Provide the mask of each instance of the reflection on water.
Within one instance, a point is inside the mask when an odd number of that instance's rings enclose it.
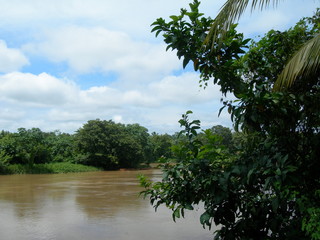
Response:
[[[74,174],[40,175],[22,175],[0,176],[0,239],[11,240],[49,240],[75,240],[82,239],[107,240],[149,240],[167,239],[182,240],[195,239],[199,240],[212,239],[212,235],[201,227],[199,223],[199,213],[195,211],[187,214],[186,219],[178,220],[174,223],[171,217],[171,212],[162,207],[155,213],[148,201],[139,197],[140,187],[137,179],[138,171],[111,171],[109,172],[101,172]],[[159,178],[159,170],[147,170],[141,172],[152,178]]]

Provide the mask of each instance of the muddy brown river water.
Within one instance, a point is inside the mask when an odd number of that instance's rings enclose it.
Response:
[[[203,229],[199,222],[200,211],[187,212],[185,219],[178,219],[176,223],[172,222],[171,212],[164,207],[155,212],[148,200],[138,196],[142,188],[138,185],[137,174],[142,173],[153,179],[160,179],[160,170],[145,170],[143,171],[110,171],[72,174],[30,175],[18,175],[0,176],[0,240],[7,240],[161,240],[208,240],[213,238],[209,231]]]

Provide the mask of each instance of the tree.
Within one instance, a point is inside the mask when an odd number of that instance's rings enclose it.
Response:
[[[311,79],[318,75],[320,70],[320,35],[318,31],[310,40],[305,42],[301,45],[298,48],[287,60],[286,65],[282,66],[282,71],[278,76],[276,84],[274,86],[275,90],[279,90],[282,86],[289,87],[296,81],[302,78],[306,80]],[[228,0],[223,6],[216,18],[214,20],[204,43],[206,47],[211,46],[211,51],[216,52],[221,46],[221,45],[227,38],[228,31],[232,28],[233,25],[241,16],[248,6],[249,0]],[[252,0],[251,10],[255,10],[257,8],[263,9],[268,7],[272,2],[275,7],[278,4],[279,0]],[[317,20],[319,25],[319,20],[315,18]]]
[[[142,162],[146,163],[150,162],[152,157],[152,152],[150,140],[150,136],[148,132],[148,129],[136,123],[137,124],[130,124],[126,125],[126,129],[131,136],[135,139],[137,143],[141,146],[143,154],[142,158],[140,160],[141,164]]]
[[[64,133],[59,132],[61,131],[56,131],[48,133],[47,140],[48,144],[48,148],[52,157],[52,161],[55,162],[73,162],[76,154],[74,148],[75,148],[74,143],[74,136],[70,134]]]
[[[0,137],[0,174],[6,173],[7,167],[12,159],[13,154],[15,150],[13,140],[11,136],[13,135],[8,132],[2,131],[1,130]]]
[[[221,150],[228,151],[226,152],[231,152],[235,150],[233,144],[232,133],[230,128],[224,127],[221,125],[217,125],[198,133],[196,137],[196,139],[202,143],[203,144],[207,144],[208,142],[208,136],[210,135],[214,135],[215,137],[215,144],[221,148]],[[181,135],[179,135],[180,140],[181,139]],[[175,146],[171,147],[175,149]]]
[[[158,160],[162,157],[170,158],[172,154],[171,153],[170,147],[172,146],[172,138],[170,135],[166,134],[160,134],[154,133],[150,135],[150,140],[152,148],[152,162],[154,162]]]
[[[179,123],[186,129],[181,132],[188,140],[184,145],[178,146],[182,157],[175,166],[168,162],[164,164],[164,176],[162,181],[153,183],[142,178],[142,184],[146,187],[145,194],[149,196],[152,204],[156,207],[164,203],[172,209],[174,218],[183,216],[185,209],[193,209],[193,204],[204,203],[204,211],[200,218],[202,225],[210,227],[212,223],[221,226],[217,231],[214,239],[320,239],[320,177],[318,172],[320,151],[320,79],[316,68],[311,76],[300,75],[299,80],[289,89],[274,90],[274,85],[286,62],[298,48],[319,33],[319,12],[312,18],[304,18],[295,27],[283,32],[271,30],[261,39],[248,45],[249,41],[236,31],[233,24],[214,52],[202,47],[203,40],[207,37],[207,29],[213,22],[198,12],[199,2],[195,0],[190,6],[190,11],[182,9],[179,16],[171,16],[170,23],[159,18],[153,25],[157,35],[163,32],[163,37],[169,48],[175,49],[179,58],[183,58],[183,66],[193,60],[195,70],[200,71],[201,83],[206,83],[211,80],[219,85],[222,93],[233,92],[237,101],[223,100],[223,104],[230,114],[236,131],[240,129],[247,135],[240,145],[236,155],[229,156],[217,146],[214,137],[206,135],[212,144],[205,144],[196,138],[200,124],[197,120],[191,121],[187,118],[190,112],[184,115]],[[245,53],[244,48],[249,48]]]
[[[17,154],[16,146],[14,136],[12,133],[2,131],[1,133],[0,140],[0,148],[1,154],[3,159],[7,159],[3,161],[5,162],[9,162],[13,160],[13,159]]]
[[[48,148],[48,144],[46,140],[46,133],[43,132],[38,128],[27,129],[23,128],[19,128],[17,133],[9,134],[8,137],[9,142],[6,142],[3,147],[6,149],[7,154],[11,156],[10,163],[25,164],[31,165],[39,163],[45,163],[51,161],[51,155]]]
[[[213,126],[210,130],[211,130],[213,134],[215,134],[219,136],[221,136],[222,140],[221,139],[221,144],[225,146],[229,149],[231,149],[232,145],[232,133],[230,129],[221,125],[215,125],[217,126]]]
[[[91,165],[105,169],[128,168],[135,167],[144,159],[142,147],[131,132],[124,125],[119,123],[117,124],[112,121],[100,120],[89,120],[83,127],[78,130],[75,135],[75,142],[78,150],[82,155],[78,156],[83,164]]]

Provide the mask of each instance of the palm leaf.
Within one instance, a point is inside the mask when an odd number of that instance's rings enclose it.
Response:
[[[229,30],[234,23],[236,23],[247,8],[250,0],[227,0],[221,9],[219,13],[215,19],[210,29],[206,39],[203,45],[211,45],[212,50],[214,48],[214,44],[217,43],[219,48],[222,41],[225,39],[227,31]],[[275,7],[281,0],[252,0],[251,7],[251,12],[257,8],[261,10],[269,6],[272,2]]]
[[[278,77],[275,83],[274,88],[275,91],[279,90],[283,87],[289,88],[295,81],[298,77],[300,78],[307,79],[311,77],[316,73],[319,72],[320,66],[320,33],[313,38],[308,41],[294,54]]]

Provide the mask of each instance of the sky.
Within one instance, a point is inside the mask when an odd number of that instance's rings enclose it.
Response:
[[[166,51],[166,46],[161,37],[156,38],[150,27],[151,23],[160,17],[167,19],[171,15],[178,15],[181,8],[187,8],[191,0],[44,0],[0,0],[1,13],[0,18],[0,129],[13,132],[22,127],[29,129],[35,127],[45,131],[59,130],[63,132],[73,133],[89,120],[97,119],[114,121],[125,124],[139,123],[151,132],[171,134],[180,130],[178,122],[182,114],[189,110],[193,111],[192,119],[200,119],[204,129],[218,124],[228,127],[232,126],[229,114],[225,110],[218,118],[218,112],[221,107],[219,87],[211,84],[205,90],[198,87],[199,74],[190,68],[182,69],[182,63],[172,51]],[[238,31],[244,33],[245,37],[256,38],[271,29],[284,30],[294,25],[301,17],[310,16],[320,4],[320,0],[284,0],[279,3],[278,7],[252,13],[248,11],[240,20]],[[225,0],[203,0],[199,9],[208,16],[215,17]]]

